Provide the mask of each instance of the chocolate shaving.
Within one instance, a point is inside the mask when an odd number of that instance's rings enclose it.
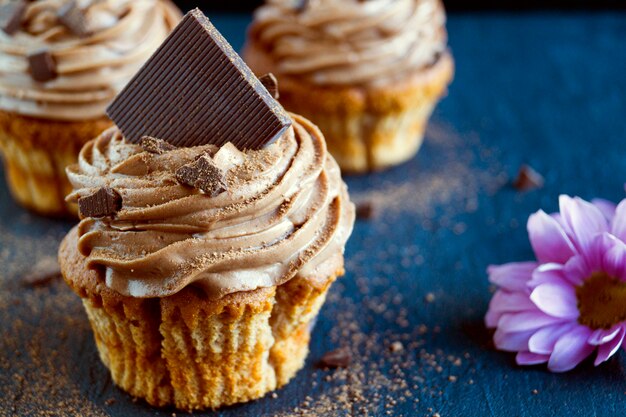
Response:
[[[342,347],[328,352],[324,354],[319,363],[320,366],[326,368],[345,368],[349,366],[352,360],[352,356],[350,351],[347,347]]]
[[[20,28],[25,11],[27,6],[25,1],[11,1],[0,6],[0,29],[9,35],[13,35]]]
[[[60,8],[57,13],[57,19],[68,29],[77,36],[82,37],[90,36],[93,32],[89,27],[86,15],[78,6],[76,1],[69,1]]]
[[[356,215],[357,219],[365,220],[369,220],[375,217],[375,207],[373,203],[369,201],[364,201],[356,205]]]
[[[52,55],[46,48],[27,55],[31,76],[35,81],[42,82],[46,82],[54,79],[57,77],[56,64]]]
[[[176,147],[161,139],[156,138],[148,136],[143,136],[141,140],[140,144],[144,151],[151,153],[160,155],[173,150],[177,148]]]
[[[522,165],[519,171],[516,179],[512,183],[513,187],[520,191],[527,191],[540,188],[544,185],[544,177],[528,165]]]
[[[111,188],[107,187],[102,187],[93,194],[79,198],[78,203],[80,213],[82,217],[92,217],[97,218],[111,216],[121,210],[122,204],[122,198],[118,192]]]
[[[218,195],[225,191],[227,187],[224,176],[224,172],[218,167],[214,163],[208,155],[202,155],[194,162],[180,167],[176,172],[176,179],[182,184],[196,188],[213,197]]]
[[[271,96],[275,99],[279,99],[279,95],[278,82],[277,78],[272,73],[268,73],[259,78],[259,80],[267,90]]]
[[[163,138],[175,146],[187,147],[211,144],[221,146],[230,141],[239,149],[260,149],[276,140],[292,123],[288,114],[263,86],[239,56],[199,9],[194,9],[185,16],[180,23],[107,109],[107,113],[130,142],[139,143],[143,136]]]

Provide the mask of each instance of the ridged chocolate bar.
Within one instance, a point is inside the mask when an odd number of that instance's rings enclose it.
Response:
[[[107,109],[107,113],[120,129],[128,141],[138,144],[143,136],[159,137],[178,147],[187,147],[208,144],[222,145],[231,142],[240,149],[260,149],[277,139],[292,123],[290,117],[276,100],[272,97],[239,56],[198,8],[188,13],[165,41]]]
[[[9,35],[13,35],[20,28],[22,19],[26,10],[26,2],[22,0],[17,1],[12,1],[6,4],[0,5],[0,29]]]

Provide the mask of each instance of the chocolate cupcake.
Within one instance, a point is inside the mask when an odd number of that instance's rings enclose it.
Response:
[[[9,187],[16,200],[26,207],[45,215],[65,215],[76,210],[67,206],[64,197],[72,190],[65,176],[65,168],[75,162],[80,148],[112,124],[105,114],[105,108],[169,33],[180,18],[179,10],[167,0],[117,0],[95,1],[42,0],[37,2],[7,1],[0,5],[3,16],[0,34],[0,149],[4,155],[4,163]]]
[[[444,93],[453,75],[453,61],[447,47],[444,10],[440,0],[324,0],[310,1],[268,0],[255,14],[244,51],[244,58],[256,74],[274,73],[280,82],[280,99],[285,108],[310,118],[325,134],[329,149],[345,172],[365,172],[380,169],[401,163],[415,155],[421,145],[426,125],[436,103]]]
[[[149,76],[135,78],[121,95],[132,98],[134,111],[143,105],[157,107],[160,121],[169,120],[181,107],[188,117],[161,139],[146,137],[133,144],[134,129],[169,129],[169,124],[138,126],[114,117],[125,133],[113,127],[83,147],[78,163],[67,170],[74,189],[68,200],[79,203],[83,220],[65,237],[58,255],[64,279],[83,300],[103,363],[109,368],[114,382],[129,393],[157,406],[171,405],[186,410],[213,408],[258,398],[288,382],[305,363],[312,324],[332,283],[344,273],[343,250],[354,223],[354,210],[336,163],[328,153],[322,133],[303,117],[286,114],[246,67],[231,71],[229,78],[219,67],[244,64],[198,10],[191,12],[142,71],[147,76],[153,71],[164,74],[159,82]],[[162,103],[152,103],[153,89],[142,85],[143,81],[178,91]],[[160,66],[176,50],[177,71],[164,71]],[[214,144],[230,128],[235,143]],[[205,93],[195,96],[191,88],[177,88],[181,79]],[[216,130],[200,131],[198,125],[208,121]],[[224,90],[234,83],[237,101]],[[203,77],[210,78],[220,88],[208,88]],[[270,116],[257,118],[264,107]],[[124,99],[117,98],[113,106],[124,105]],[[199,99],[213,103],[200,107]],[[202,70],[212,64],[213,71]]]

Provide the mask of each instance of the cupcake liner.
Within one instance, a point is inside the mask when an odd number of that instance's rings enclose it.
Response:
[[[66,177],[65,168],[69,165],[76,162],[79,151],[84,144],[98,135],[112,123],[105,117],[89,121],[73,122],[53,121],[24,116],[8,112],[0,111],[0,149],[4,157],[4,164],[7,182],[12,195],[18,203],[42,215],[57,216],[76,215],[76,206],[65,202],[65,197],[72,189]]]
[[[343,269],[333,276],[312,279],[296,277],[280,286],[230,294],[218,300],[208,299],[202,290],[189,286],[173,296],[163,298],[143,299],[123,296],[105,286],[99,272],[87,269],[84,258],[76,251],[76,230],[62,244],[60,252],[61,269],[67,283],[81,296],[91,324],[100,356],[104,364],[110,369],[113,381],[131,395],[145,399],[150,405],[161,406],[171,405],[187,411],[215,408],[258,398],[287,383],[303,365],[308,353],[311,321],[315,319],[336,276],[343,274]]]
[[[409,79],[382,86],[370,87],[365,86],[345,87],[337,86],[321,87],[299,82],[296,78],[286,77],[279,78],[280,102],[289,111],[305,116],[318,126],[325,136],[328,148],[344,172],[361,173],[378,170],[402,163],[414,156],[420,148],[429,117],[438,101],[445,93],[453,76],[454,68],[452,56],[446,52],[430,67],[419,71]],[[244,57],[255,73],[277,72],[268,55],[252,42],[244,49]]]

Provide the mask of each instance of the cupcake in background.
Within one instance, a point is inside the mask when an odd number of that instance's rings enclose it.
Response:
[[[78,153],[82,146],[112,124],[105,114],[105,108],[165,38],[180,19],[180,12],[171,2],[162,0],[98,0],[84,1],[42,0],[37,2],[14,1],[0,1],[0,149],[3,153],[6,176],[10,190],[15,199],[24,206],[44,215],[60,216],[75,212],[75,208],[65,202],[65,196],[72,190],[65,174],[65,168],[76,161]]]
[[[256,11],[244,51],[244,59],[257,74],[274,73],[280,82],[280,102],[289,110],[306,116],[318,125],[326,137],[329,149],[344,171],[358,173],[380,169],[401,163],[413,157],[420,147],[427,122],[437,102],[444,93],[453,76],[453,60],[448,50],[444,8],[439,0],[373,0],[369,1],[347,0],[267,0],[266,4]]]

